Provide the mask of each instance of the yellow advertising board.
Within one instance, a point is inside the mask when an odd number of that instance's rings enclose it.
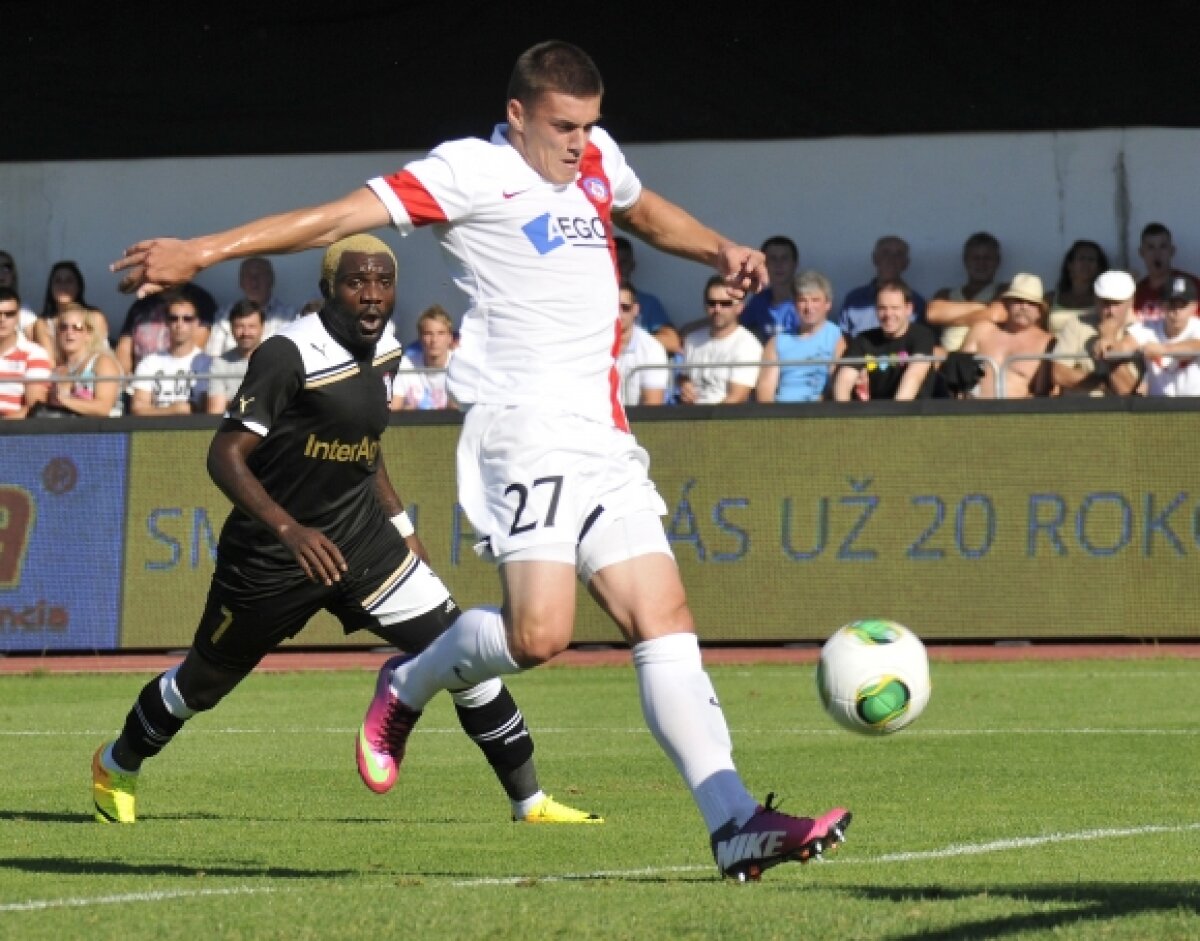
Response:
[[[640,422],[634,430],[652,457],[651,472],[668,506],[667,530],[682,571],[702,640],[730,642],[819,641],[844,621],[871,616],[896,618],[929,638],[1197,637],[1200,629],[1194,601],[1200,555],[1200,493],[1193,484],[1200,455],[1200,412],[981,413],[868,416],[829,409],[812,418],[758,410],[754,416]],[[121,633],[123,647],[179,647],[188,645],[207,590],[218,535],[229,506],[203,469],[211,431],[141,431],[131,435]],[[421,423],[391,426],[383,439],[387,465],[438,570],[463,606],[498,603],[497,574],[471,550],[477,538],[454,500],[454,452],[458,425]],[[581,590],[577,642],[616,642],[619,634]],[[302,644],[373,643],[361,634],[345,638],[336,622],[324,614],[296,639]]]

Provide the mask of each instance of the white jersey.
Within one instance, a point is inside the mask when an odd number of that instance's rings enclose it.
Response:
[[[549,404],[627,430],[615,362],[619,334],[617,274],[611,232],[611,212],[632,206],[641,194],[641,183],[608,133],[594,128],[575,183],[554,185],[541,177],[507,141],[505,125],[497,125],[490,141],[472,138],[446,142],[391,176],[372,179],[367,184],[384,203],[402,236],[425,224],[434,228],[456,283],[469,301],[460,329],[460,342],[447,374],[450,393],[459,404]]]
[[[617,357],[617,367],[621,382],[622,401],[626,406],[639,404],[642,390],[667,390],[669,375],[667,353],[661,342],[639,325],[634,323],[628,345]],[[659,369],[644,368],[659,365],[665,368]]]
[[[435,372],[403,372],[407,370],[421,370],[426,368],[423,354],[418,351],[411,358],[407,354],[403,358],[396,377],[394,396],[403,398],[408,408],[422,410],[453,408],[447,389],[447,375],[445,371]],[[448,353],[448,362],[453,360],[453,350]]]
[[[730,382],[752,388],[756,385],[764,347],[748,329],[739,324],[734,331],[722,338],[712,338],[708,327],[700,327],[685,337],[684,356],[688,376],[696,387],[696,404],[718,404],[725,400]],[[736,366],[724,365],[730,363],[749,364]]]
[[[199,392],[207,392],[207,379],[195,379],[195,373],[208,373],[211,368],[211,359],[198,348],[194,346],[191,351],[179,357],[166,353],[152,353],[144,357],[135,368],[135,377],[130,386],[133,391],[145,391],[150,393],[152,404],[156,407],[164,407],[192,400]]]
[[[1184,396],[1200,396],[1200,356],[1194,354],[1182,357],[1177,356],[1147,359],[1146,370],[1147,394],[1151,396],[1179,397]],[[1159,320],[1133,324],[1127,330],[1141,347],[1150,342],[1167,345],[1178,342],[1200,340],[1200,319],[1192,317],[1179,335],[1172,338],[1166,336],[1163,321]]]

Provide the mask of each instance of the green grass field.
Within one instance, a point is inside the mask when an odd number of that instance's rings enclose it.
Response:
[[[774,789],[788,811],[805,813],[842,802],[856,813],[847,844],[823,864],[779,866],[758,884],[738,885],[717,878],[699,813],[643,726],[631,668],[543,669],[515,678],[511,685],[535,732],[543,784],[554,795],[607,816],[604,826],[540,828],[509,823],[507,803],[477,750],[459,732],[447,699],[437,700],[417,728],[400,784],[383,798],[365,790],[354,771],[353,738],[374,679],[367,671],[254,675],[214,712],[197,718],[143,774],[137,826],[96,825],[90,813],[89,762],[96,745],[115,731],[148,674],[0,676],[0,939],[438,938],[1189,939],[1200,938],[1200,731],[1195,720],[1200,682],[1196,662],[1164,660],[933,664],[934,695],[925,715],[909,730],[878,740],[838,730],[818,709],[811,666],[710,667],[733,732],[739,768],[756,795]]]

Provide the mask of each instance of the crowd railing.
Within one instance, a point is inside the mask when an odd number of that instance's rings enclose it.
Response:
[[[869,370],[901,368],[912,363],[930,363],[939,368],[949,358],[947,354],[933,355],[914,354],[905,356],[891,354],[884,356],[830,357],[777,360],[739,360],[719,363],[678,361],[665,364],[647,364],[635,366],[623,380],[621,389],[623,401],[629,384],[638,373],[668,371],[667,393],[677,392],[680,375],[690,372],[709,369],[718,370],[746,367],[777,368],[818,366],[824,367],[857,366]],[[990,369],[995,379],[996,399],[1006,399],[1006,376],[1011,366],[1020,362],[1037,361],[1077,362],[1090,359],[1084,352],[1052,352],[1012,354],[999,361],[992,357],[974,353],[973,358],[982,368]],[[135,382],[185,382],[192,384],[226,376],[209,372],[180,371],[172,374],[161,373],[154,376],[90,376],[81,381],[88,383],[120,383],[128,393]],[[54,375],[48,378],[10,377],[3,381],[21,384],[45,384],[79,382],[78,377]],[[396,371],[396,375],[441,375],[448,371],[443,367],[411,367]],[[1131,353],[1110,353],[1105,357],[1111,364],[1136,359],[1139,355],[1136,351]]]

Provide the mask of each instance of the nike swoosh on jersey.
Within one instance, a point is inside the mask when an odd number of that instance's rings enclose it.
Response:
[[[529,188],[515,191],[503,191],[501,196],[505,199],[511,199],[524,193],[529,191]]]

